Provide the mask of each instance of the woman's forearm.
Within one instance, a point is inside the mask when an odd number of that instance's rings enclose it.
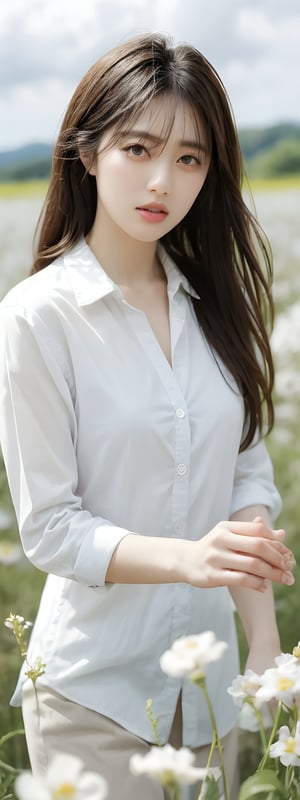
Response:
[[[144,584],[171,583],[180,581],[180,564],[187,550],[193,543],[186,540],[129,534],[120,541],[114,552],[106,574],[106,583],[131,583]]]
[[[121,540],[114,551],[106,575],[106,583],[144,583],[148,584],[185,582],[198,588],[210,588],[220,586],[228,586],[232,588],[255,589],[263,593],[267,591],[267,581],[275,581],[285,583],[293,583],[293,578],[287,566],[291,554],[280,540],[281,536],[261,520],[255,521],[243,518],[219,523],[201,539],[197,540],[145,536],[130,533]],[[241,606],[242,602],[236,594],[236,602]],[[242,614],[246,617],[246,609]]]
[[[239,587],[231,587],[230,591],[245,632],[249,648],[265,648],[267,643],[278,653],[280,652],[280,643],[277,625],[274,599],[272,583],[268,582],[266,591],[261,595],[248,589]],[[240,520],[246,521],[261,518],[270,526],[270,521],[267,509],[262,506],[252,506],[239,511],[230,518],[235,521]],[[291,555],[291,568],[293,564],[293,560]]]

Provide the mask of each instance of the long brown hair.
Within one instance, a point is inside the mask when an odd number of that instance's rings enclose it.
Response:
[[[258,223],[242,198],[243,169],[239,142],[230,103],[221,79],[206,58],[193,47],[186,45],[172,46],[167,37],[157,34],[140,36],[113,49],[94,64],[77,87],[68,107],[54,151],[51,180],[36,235],[36,254],[32,272],[40,270],[72,246],[90,231],[95,218],[97,198],[95,177],[89,174],[81,161],[80,152],[85,154],[85,163],[94,161],[101,136],[110,128],[116,141],[120,129],[130,125],[158,95],[184,100],[191,108],[195,118],[205,120],[211,151],[211,164],[205,184],[185,218],[162,239],[164,246],[199,295],[199,300],[193,300],[196,315],[211,347],[234,376],[244,399],[246,425],[242,450],[250,444],[257,428],[262,433],[273,426],[272,390],[274,377],[269,335],[273,320],[273,307],[271,291],[272,261],[269,245]]]

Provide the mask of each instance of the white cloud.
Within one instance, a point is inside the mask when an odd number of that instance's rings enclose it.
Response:
[[[0,108],[1,116],[0,149],[6,149],[30,141],[51,141],[57,132],[64,109],[77,83],[92,63],[104,52],[119,42],[144,31],[157,30],[171,34],[175,42],[187,41],[199,48],[218,70],[229,92],[238,125],[266,124],[286,119],[300,119],[298,80],[299,72],[300,11],[299,0],[225,0],[162,0],[83,0],[76,4],[71,0],[50,0],[10,0],[0,6]]]
[[[18,84],[11,89],[8,98],[0,95],[0,119],[5,120],[10,137],[2,149],[9,149],[19,144],[42,141],[51,143],[55,141],[64,112],[74,87],[56,78],[48,78],[33,84],[29,82]]]
[[[267,16],[266,12],[261,9],[246,7],[238,11],[236,22],[236,31],[238,35],[240,35],[242,40],[251,42],[255,41],[261,45],[267,44],[273,39],[274,31],[274,20]]]

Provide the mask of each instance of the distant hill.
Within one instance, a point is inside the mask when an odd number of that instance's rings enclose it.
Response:
[[[300,124],[294,123],[279,123],[279,124],[264,128],[251,128],[241,129],[239,132],[239,136],[243,152],[244,158],[248,159],[257,155],[258,152],[262,153],[282,140],[293,139],[300,141]]]
[[[262,128],[239,129],[239,136],[246,170],[249,177],[274,177],[286,174],[300,174],[300,123],[284,122],[279,124]],[[49,177],[51,171],[52,145],[44,143],[32,143],[16,149],[0,152],[0,182],[25,180]]]
[[[18,148],[0,152],[0,182],[7,181],[25,180],[39,178],[49,178],[51,169],[52,147],[50,144],[42,143],[33,143]]]
[[[52,148],[50,144],[42,143],[32,143],[18,148],[0,152],[0,167],[13,168],[18,165],[27,163],[46,158],[50,159],[52,154]]]
[[[276,177],[283,175],[300,174],[300,124],[294,123],[281,123],[281,124],[259,129],[244,129],[239,131],[239,136],[244,160],[247,173],[249,177],[263,177],[267,178]]]

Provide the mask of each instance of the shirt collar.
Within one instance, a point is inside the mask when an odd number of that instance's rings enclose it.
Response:
[[[168,282],[168,291],[173,295],[181,288],[193,297],[199,300],[199,296],[198,294],[191,285],[187,278],[182,274],[171,257],[167,253],[160,243],[158,246],[158,255],[166,274]]]
[[[113,292],[122,296],[119,287],[110,279],[101,266],[90,248],[83,237],[78,243],[63,255],[63,263],[76,298],[78,305],[82,306],[90,304],[100,299]]]
[[[106,273],[83,237],[79,242],[69,251],[63,255],[63,262],[78,304],[80,306],[88,305],[112,293],[122,299],[122,294],[120,289]],[[190,295],[198,299],[199,296],[190,284],[188,280],[180,271],[160,243],[158,249],[159,258],[167,275],[169,293],[173,296],[181,288]]]

